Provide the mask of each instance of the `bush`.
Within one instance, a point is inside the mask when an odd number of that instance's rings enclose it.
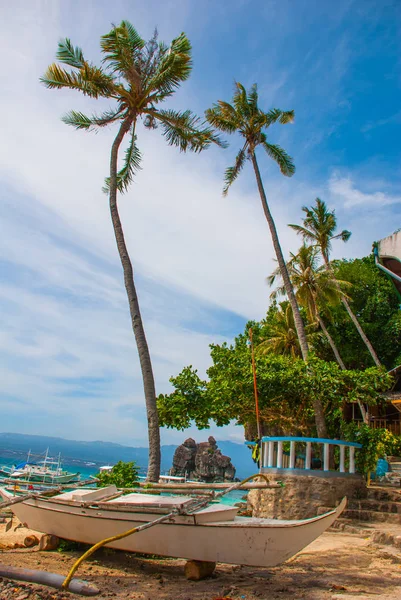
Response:
[[[356,423],[343,423],[343,432],[347,440],[361,443],[363,447],[356,452],[356,465],[359,471],[366,474],[375,471],[379,459],[388,456],[401,454],[401,436],[397,436],[385,429],[374,429],[365,424],[363,424],[358,427]]]
[[[117,488],[134,487],[138,487],[139,477],[138,478],[139,470],[135,462],[127,462],[119,461],[111,470],[102,472],[96,475],[97,479],[97,487],[105,487],[114,484]]]

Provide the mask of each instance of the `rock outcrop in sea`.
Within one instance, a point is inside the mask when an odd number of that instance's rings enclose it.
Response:
[[[188,438],[184,443],[177,447],[173,459],[173,466],[170,472],[171,475],[184,477],[185,476],[189,479],[211,482],[231,481],[234,479],[236,470],[232,464],[230,457],[223,455],[218,447],[215,438],[210,436],[207,442],[202,442],[198,444],[192,438]]]

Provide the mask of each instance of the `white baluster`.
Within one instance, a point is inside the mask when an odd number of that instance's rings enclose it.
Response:
[[[340,472],[343,473],[345,472],[345,447],[344,445],[340,445]]]
[[[311,442],[307,442],[306,445],[306,450],[305,469],[311,470],[311,463],[312,453]]]
[[[351,446],[349,448],[349,473],[355,474],[355,447]]]
[[[283,449],[283,442],[281,441],[280,440],[277,444],[277,468],[282,468]]]
[[[266,465],[266,450],[267,444],[264,442],[262,442],[261,445],[261,458],[260,465],[263,469]]]
[[[268,467],[272,467],[273,465],[274,447],[274,442],[270,442],[272,441],[268,442]]]
[[[324,443],[324,471],[329,471],[329,444]]]
[[[295,467],[295,442],[291,441],[290,444],[290,460],[289,467],[290,469],[294,469]]]

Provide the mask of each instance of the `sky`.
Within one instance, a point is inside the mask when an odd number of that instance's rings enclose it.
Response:
[[[142,380],[106,197],[100,190],[108,172],[109,152],[115,131],[112,127],[96,135],[76,131],[61,122],[60,117],[71,109],[93,112],[97,102],[70,91],[46,90],[38,80],[55,57],[58,39],[67,37],[84,50],[87,59],[100,63],[99,37],[123,19],[130,20],[146,40],[156,27],[166,43],[184,30],[193,44],[193,74],[173,99],[175,108],[189,108],[199,114],[219,99],[230,101],[236,79],[248,87],[258,82],[261,107],[296,111],[294,124],[269,128],[269,141],[281,144],[294,159],[297,169],[293,178],[285,178],[266,156],[259,155],[261,172],[284,252],[296,251],[301,242],[286,224],[301,221],[303,205],[311,205],[318,196],[336,211],[339,228],[353,231],[349,243],[337,242],[332,256],[350,258],[368,255],[374,242],[401,227],[401,6],[399,0],[221,0],[146,0],[85,0],[18,0],[0,5],[1,94],[0,201],[0,431],[52,435],[81,440],[99,440],[146,446],[147,437]],[[274,252],[249,163],[227,197],[222,197],[223,174],[238,149],[238,139],[232,138],[228,150],[213,148],[199,155],[182,154],[168,146],[158,131],[140,131],[137,142],[143,154],[143,166],[129,192],[119,200],[122,222],[133,262],[140,303],[154,367],[157,393],[170,391],[169,378],[192,364],[203,377],[210,363],[209,343],[231,342],[250,319],[262,319],[270,301],[266,278],[274,267]],[[244,429],[234,425],[223,428],[212,427],[209,432],[162,430],[162,443],[180,443],[190,435],[201,441],[208,436],[242,442]]]

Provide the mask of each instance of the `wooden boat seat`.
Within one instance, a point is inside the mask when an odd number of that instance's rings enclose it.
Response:
[[[110,497],[110,499],[118,493],[117,487],[115,485],[111,485],[106,487],[93,489],[92,490],[79,488],[74,490],[57,495],[55,498],[63,500],[69,500],[79,502],[92,502],[103,500],[103,501]]]
[[[106,504],[112,504],[117,503],[133,505],[136,507],[163,508],[171,509],[176,508],[182,508],[189,503],[193,501],[193,498],[186,496],[176,497],[178,496],[164,496],[136,493],[134,492],[114,499],[108,500]]]

